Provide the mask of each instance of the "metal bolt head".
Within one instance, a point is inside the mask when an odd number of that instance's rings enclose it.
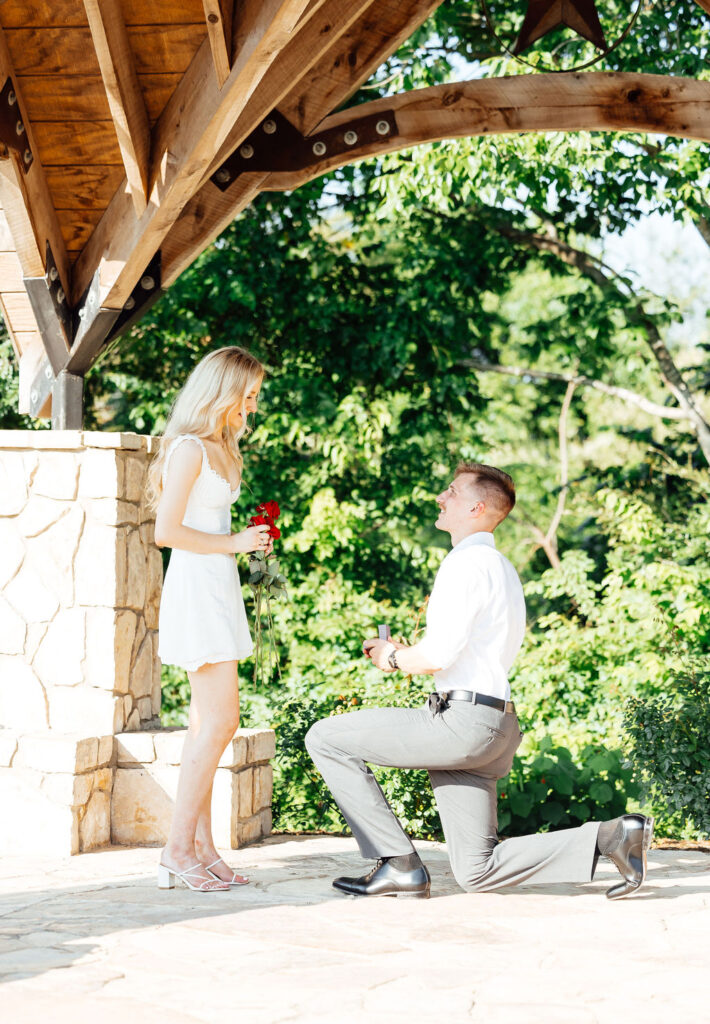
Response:
[[[321,156],[325,155],[326,151],[326,144],[321,140],[317,140],[319,141],[314,142],[312,148],[313,153],[317,156]]]
[[[17,102],[17,98],[16,93],[11,89],[7,97],[9,106],[13,106]]]
[[[37,403],[39,395],[37,391],[36,390],[32,390],[30,394],[30,398],[33,405]]]
[[[228,183],[231,179],[231,175],[228,169],[224,168],[220,168],[215,174],[215,178],[218,182],[223,183]]]
[[[388,121],[384,120],[381,120],[376,123],[376,131],[378,135],[383,136],[388,134],[390,130],[390,126]]]
[[[23,134],[25,130],[24,124],[22,120],[18,120],[16,124],[16,134],[19,136]]]
[[[65,294],[64,289],[60,287],[57,292],[57,300],[60,304],[64,302],[65,298]]]
[[[248,143],[244,143],[240,148],[239,152],[240,156],[244,159],[251,159],[254,155],[254,149],[252,145]]]
[[[80,320],[84,321],[85,320],[87,315],[87,311],[86,308],[81,308],[79,311],[79,316]]]
[[[49,277],[51,282],[55,282],[58,277],[58,271],[56,267],[52,266],[49,271]]]
[[[263,124],[263,131],[268,135],[274,134],[277,130],[277,125],[275,120],[269,117]]]
[[[353,130],[349,130],[344,133],[344,140],[346,144],[350,146],[355,144],[358,140],[358,134]]]
[[[51,379],[53,375],[53,372],[51,366],[47,366],[45,369],[45,376],[47,379]]]
[[[141,287],[145,290],[148,291],[152,290],[155,286],[155,282],[153,278],[149,275],[145,275],[140,282]]]
[[[214,24],[218,23],[219,19],[218,15],[214,13],[210,13],[207,19],[210,24]]]
[[[28,148],[26,148],[23,154],[23,159],[25,164],[27,165],[31,164],[33,160],[33,156],[31,150]]]
[[[134,297],[129,297],[126,302],[124,308],[129,311],[133,309],[136,305]]]

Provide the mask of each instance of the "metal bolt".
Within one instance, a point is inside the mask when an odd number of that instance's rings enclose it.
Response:
[[[225,168],[221,168],[216,172],[215,177],[218,182],[225,183],[231,180],[231,175],[229,171]]]
[[[28,165],[32,162],[33,156],[31,151],[28,147],[24,152],[23,157],[24,163]]]
[[[51,282],[55,282],[58,277],[58,271],[56,267],[52,266],[49,271],[49,277]]]
[[[47,366],[45,369],[45,376],[47,379],[51,379],[53,375],[53,372],[51,366]]]
[[[148,291],[152,290],[155,286],[155,281],[151,276],[147,275],[142,278],[140,282],[141,286],[144,290]]]
[[[16,124],[16,134],[19,136],[23,134],[25,130],[25,127],[22,120],[18,120]]]
[[[252,145],[248,143],[241,146],[239,152],[240,156],[244,159],[251,159],[254,155],[254,149]]]
[[[319,156],[323,156],[326,152],[326,144],[321,140],[314,142],[312,149],[314,155]]]
[[[377,134],[383,136],[389,133],[390,129],[389,123],[385,120],[381,120],[376,123],[376,130]]]
[[[214,13],[210,13],[207,19],[210,24],[214,24],[218,23],[219,19],[218,15]]]
[[[84,307],[79,310],[79,316],[80,320],[84,321],[86,319],[87,311]]]
[[[344,140],[346,144],[350,146],[355,144],[358,140],[358,134],[353,130],[347,130],[344,135]]]
[[[93,307],[95,305],[96,301],[96,296],[92,293],[90,293],[87,298],[87,304],[89,307]]]
[[[39,396],[37,391],[36,390],[32,390],[30,396],[32,404],[34,405],[37,403],[38,399]]]
[[[124,309],[129,311],[133,309],[136,305],[134,297],[129,297],[125,304]]]
[[[17,102],[17,98],[16,94],[12,89],[8,94],[8,103],[11,107]]]
[[[57,300],[60,304],[64,302],[65,298],[65,294],[64,290],[60,287],[57,292]]]
[[[277,130],[277,125],[275,120],[270,118],[264,122],[263,127],[264,132],[269,135],[274,134]]]

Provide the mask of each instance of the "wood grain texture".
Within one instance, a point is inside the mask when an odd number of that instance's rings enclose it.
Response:
[[[71,253],[78,253],[84,248],[102,214],[100,209],[84,211],[73,209],[69,210],[58,210],[57,214],[67,250]]]
[[[100,70],[94,49],[90,28],[86,27],[60,28],[28,28],[8,29],[6,33],[8,46],[18,75],[100,75]],[[198,25],[131,26],[127,30],[134,57],[136,72],[140,74],[174,72],[185,72],[206,36],[205,24],[202,19]]]
[[[44,166],[53,167],[94,164],[123,166],[123,159],[116,137],[112,121],[87,121],[60,123],[35,121],[34,126],[37,142],[39,156]]]
[[[101,268],[102,304],[108,308],[121,308],[144,269],[197,186],[236,118],[286,44],[308,0],[249,0],[240,5],[237,21],[243,44],[235,50],[235,59],[229,78],[220,91],[216,83],[209,43],[206,39],[161,116],[154,130],[152,159],[153,175],[146,212],[138,219],[130,206],[130,198],[120,186],[75,267],[73,296],[81,295],[97,268]]]
[[[0,252],[0,292],[24,291],[24,286],[22,272],[17,254],[13,251]]]
[[[46,169],[47,182],[58,214],[66,210],[75,210],[87,213],[96,211],[97,217],[105,209],[124,177],[122,165],[83,165],[50,167]]]
[[[222,87],[229,75],[231,64],[232,13],[233,3],[228,0],[203,0],[204,12],[218,86]]]
[[[128,35],[118,0],[84,0],[85,7],[119,147],[137,215],[143,212],[147,202],[150,150],[150,127],[142,90],[138,80]]]
[[[0,81],[10,77],[15,84],[19,112],[25,125],[28,142],[35,159],[26,172],[19,167],[17,156],[0,162],[0,199],[24,276],[35,277],[44,276],[46,263],[46,242],[50,243],[63,288],[69,294],[70,268],[60,228],[47,183],[32,125],[28,116],[20,85],[17,81],[11,57],[5,42],[4,32],[0,28]]]
[[[87,19],[81,3],[75,0],[5,0],[1,3],[0,19],[6,28],[42,27],[74,27],[87,25]],[[202,0],[122,0],[121,6],[125,23],[129,26],[146,25],[160,26],[166,24],[199,23],[203,17]]]
[[[13,332],[37,332],[37,325],[27,292],[23,290],[15,292],[2,292],[2,298],[3,308],[7,323],[11,326]]]
[[[441,0],[412,0],[396,3],[391,0],[371,0],[364,2],[334,0],[311,10],[309,18],[304,17],[298,33],[282,54],[278,64],[249,103],[227,138],[209,169],[211,174],[271,110],[276,107],[307,132],[312,131],[322,119],[378,67],[399,43],[426,19],[439,4]],[[192,245],[184,224],[178,222],[166,238],[162,247],[164,280],[170,283],[185,269],[206,245],[213,241],[245,205],[243,193],[238,183],[224,195],[207,180],[201,189],[187,205],[182,215],[195,232]],[[231,195],[236,196],[232,209],[224,200]],[[375,36],[370,35],[377,25]]]
[[[102,78],[97,75],[51,76],[23,76],[21,80],[23,92],[30,119],[48,122],[65,122],[89,120],[111,120],[111,114]],[[157,120],[181,78],[182,73],[143,74],[138,76],[150,124]]]
[[[319,132],[339,127],[357,116],[375,116],[388,110],[394,110],[398,133],[365,146],[355,146],[343,155],[325,159],[307,170],[269,175],[263,185],[264,190],[290,190],[330,170],[369,156],[405,149],[422,143],[477,135],[553,131],[614,131],[649,132],[710,141],[710,82],[643,74],[586,72],[562,76],[540,74],[448,84],[388,97],[333,114],[319,125]]]

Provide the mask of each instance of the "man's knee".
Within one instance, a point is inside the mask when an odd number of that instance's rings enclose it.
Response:
[[[326,742],[326,736],[329,719],[325,718],[318,721],[311,726],[305,737],[305,745],[308,752],[312,756],[322,750]]]

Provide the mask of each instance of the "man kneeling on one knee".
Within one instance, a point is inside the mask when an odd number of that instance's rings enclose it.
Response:
[[[367,639],[362,650],[381,671],[434,675],[437,688],[424,707],[363,710],[318,721],[307,734],[306,747],[334,796],[365,858],[377,860],[373,869],[359,878],[336,878],[332,884],[339,890],[352,895],[429,897],[430,876],[386,800],[369,764],[428,770],[438,806],[455,879],[468,892],[486,891],[524,883],[584,883],[592,880],[600,855],[614,862],[623,879],[607,891],[608,898],[621,898],[637,890],[646,876],[646,853],[652,837],[653,819],[632,813],[607,822],[589,822],[577,828],[497,840],[496,781],[507,775],[522,738],[507,677],[524,638],[525,606],[521,583],[513,566],[495,547],[494,532],[516,503],[512,477],[498,469],[475,463],[461,463],[449,487],[436,499],[440,510],[435,526],[451,535],[452,548],[440,565],[428,605],[424,639],[411,648],[386,640]]]

